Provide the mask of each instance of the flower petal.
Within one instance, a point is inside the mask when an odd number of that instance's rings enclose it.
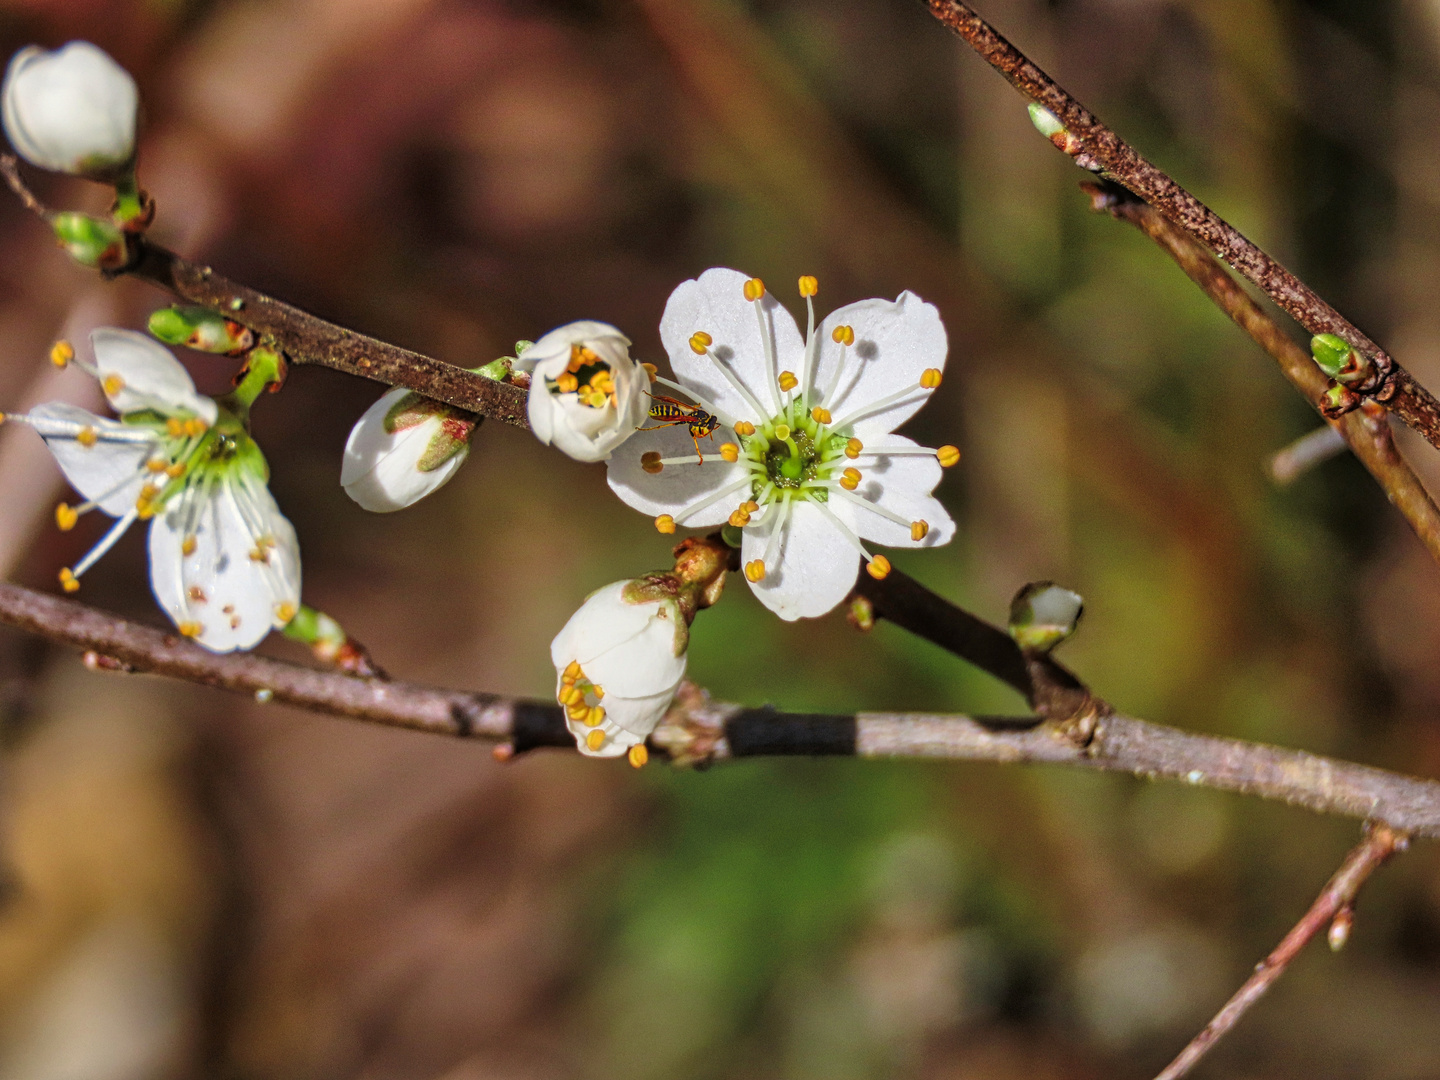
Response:
[[[860,561],[857,551],[834,523],[810,501],[797,501],[790,514],[785,536],[774,566],[768,564],[765,578],[759,583],[750,582],[752,590],[765,606],[787,621],[823,615],[842,602],[854,586]],[[761,523],[745,529],[742,550],[742,565],[762,558],[769,538],[770,526],[780,516],[771,509]],[[836,506],[834,512],[843,520],[847,519],[843,506]]]
[[[8,64],[3,87],[3,122],[6,133],[21,156],[37,166],[56,171],[99,176],[107,175],[133,158],[139,93],[133,78],[105,52],[87,41],[74,41],[51,53],[34,46],[19,51]]]
[[[787,369],[799,375],[805,344],[793,318],[768,291],[759,302],[746,301],[743,291],[747,276],[733,269],[713,268],[677,287],[671,294],[660,324],[662,340],[678,380],[696,391],[735,419],[762,423],[773,414],[778,391],[768,371],[764,342],[754,304],[759,303],[765,311],[776,353],[777,373]],[[699,330],[712,336],[711,350],[725,362],[766,413],[757,416],[755,409],[736,391],[708,356],[695,354],[689,340]]]
[[[364,413],[349,434],[342,461],[341,485],[348,495],[364,509],[377,513],[393,512],[405,508],[441,487],[450,480],[468,455],[469,444],[460,446],[451,457],[434,469],[423,471],[417,466],[443,421],[440,417],[432,417],[399,430],[386,431],[385,421],[392,408],[411,393],[406,388],[398,387],[387,392]]]
[[[217,408],[214,399],[198,394],[187,371],[167,348],[139,332],[103,326],[91,333],[91,343],[102,385],[112,406],[121,415],[150,408],[167,416],[182,412],[192,414],[210,424],[215,423]]]
[[[683,648],[677,656],[675,649],[677,630],[674,620],[681,617],[677,607],[673,603],[632,605],[643,609],[650,616],[640,633],[581,664],[587,678],[604,689],[606,694],[602,704],[609,703],[611,694],[621,698],[647,696],[675,686],[683,676],[686,666],[687,655]]]
[[[878,299],[861,301],[833,311],[816,331],[819,339],[819,366],[814,384],[825,396],[825,405],[837,420],[907,387],[916,387],[915,393],[882,410],[855,421],[853,431],[862,441],[895,430],[927,401],[931,392],[917,389],[922,372],[928,368],[944,369],[949,343],[937,309],[906,290],[894,302]],[[844,325],[854,328],[854,344],[844,348],[832,339],[834,328]],[[837,375],[843,350],[845,370]]]
[[[29,412],[30,423],[43,438],[69,483],[87,500],[95,501],[108,515],[119,516],[133,507],[147,478],[143,467],[156,448],[158,440],[139,441],[145,430],[94,415],[80,407],[61,402],[51,402],[36,407]],[[101,437],[88,447],[75,439],[76,426],[93,428]]]
[[[299,549],[295,533],[262,482],[237,472],[202,487],[196,484],[168,503],[165,512],[153,520],[149,536],[151,585],[157,600],[177,626],[199,625],[198,643],[218,653],[254,647],[273,628],[282,627],[298,608],[300,593]],[[194,537],[193,551],[185,555],[186,535]]]
[[[627,505],[650,516],[671,515],[742,479],[747,474],[743,464],[727,462],[720,456],[719,447],[725,442],[736,442],[736,436],[728,428],[716,428],[712,440],[700,440],[705,463],[666,466],[659,474],[647,474],[640,465],[643,455],[654,451],[667,458],[695,455],[695,444],[686,426],[678,425],[637,432],[608,461],[607,479],[611,488]],[[722,524],[746,495],[742,492],[733,500],[723,500],[680,523],[684,528],[702,528]]]
[[[612,583],[590,594],[553,640],[551,645],[552,661],[557,670],[557,690],[561,671],[572,661],[578,662],[583,668],[596,657],[640,634],[649,623],[653,608],[649,605],[627,604],[622,597],[623,590],[631,583],[628,579]]]
[[[930,494],[944,473],[934,455],[870,456],[872,452],[892,448],[916,448],[918,444],[900,435],[883,435],[866,441],[864,454],[857,462],[863,478],[855,494],[913,522],[922,519],[929,527],[924,539],[914,541],[909,528],[847,500],[848,509],[856,531],[863,539],[891,547],[934,547],[948,543],[954,536],[954,522],[942,504]]]

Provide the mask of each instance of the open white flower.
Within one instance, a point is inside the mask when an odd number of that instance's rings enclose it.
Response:
[[[644,743],[666,712],[683,677],[687,661],[688,627],[677,600],[647,587],[645,581],[614,582],[590,595],[552,642],[551,653],[557,676],[557,699],[566,710],[567,724],[582,754],[610,758],[628,753],[632,764],[644,764]]]
[[[150,519],[149,552],[151,585],[158,602],[182,634],[219,653],[253,647],[273,628],[281,628],[297,613],[300,597],[300,566],[297,536],[268,491],[266,461],[238,418],[195,390],[188,373],[163,346],[133,331],[102,328],[91,334],[96,364],[75,363],[97,378],[121,420],[107,419],[67,403],[53,402],[5,419],[27,422],[44,438],[69,482],[87,500],[79,506],[58,505],[55,518],[62,531],[72,528],[80,515],[96,508],[118,519],[97,545],[73,567],[62,570],[59,578],[67,593],[79,588],[79,579],[136,520]],[[73,351],[62,342],[51,355],[59,364],[73,360]]]
[[[470,440],[478,424],[479,417],[398,386],[384,394],[355,424],[345,446],[340,483],[348,495],[364,509],[381,514],[403,509],[448,483],[469,454]]]
[[[655,379],[698,404],[652,411],[666,426],[641,432],[609,463],[609,485],[629,506],[655,516],[659,531],[730,524],[743,529],[742,560],[746,577],[761,602],[786,620],[823,615],[843,600],[853,586],[861,558],[877,579],[890,573],[887,558],[869,553],[862,540],[893,547],[929,547],[949,542],[954,521],[930,492],[960,453],[952,446],[928,449],[891,432],[919,409],[940,382],[948,346],[937,310],[907,291],[894,301],[869,299],[836,310],[816,328],[813,305],[815,278],[799,279],[809,314],[805,336],[758,279],[717,267],[679,286],[669,298],[660,333],[678,380]],[[700,437],[719,439],[721,446],[701,449]]]
[[[528,417],[533,433],[544,443],[553,445],[576,460],[590,462],[604,460],[639,428],[647,416],[649,378],[645,368],[629,356],[629,340],[614,327],[601,322],[584,321],[567,324],[545,334],[517,359],[516,369],[530,370],[532,379],[528,399]]]
[[[23,158],[41,168],[103,180],[113,179],[128,168],[134,159],[139,94],[134,79],[105,52],[87,41],[73,41],[52,53],[33,45],[17,52],[9,63],[3,83],[3,126],[12,145]]]

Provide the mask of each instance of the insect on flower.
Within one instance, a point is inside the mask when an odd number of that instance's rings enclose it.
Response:
[[[648,416],[658,424],[640,430],[645,431],[683,425],[687,426],[695,446],[696,453],[702,464],[704,460],[698,442],[701,437],[710,438],[720,424],[720,420],[714,415],[695,405],[688,404],[667,396],[650,394],[655,403],[650,406]]]

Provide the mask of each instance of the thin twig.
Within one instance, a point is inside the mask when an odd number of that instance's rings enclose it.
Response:
[[[1063,125],[1066,151],[1127,188],[1198,239],[1267,294],[1311,333],[1331,332],[1351,343],[1375,365],[1372,378],[1349,389],[1381,402],[1433,444],[1440,448],[1440,402],[1419,385],[1397,362],[1313,290],[1136,151],[960,0],[925,0],[931,13],[960,37],[1023,94],[1047,108]]]
[[[1304,347],[1295,342],[1249,295],[1193,235],[1165,218],[1159,211],[1112,184],[1082,183],[1095,208],[1133,225],[1158,244],[1208,297],[1277,361],[1283,374],[1313,406],[1325,391],[1328,382]],[[1434,559],[1440,563],[1440,510],[1396,447],[1384,411],[1372,403],[1330,422],[1414,530]]]
[[[1307,943],[1338,916],[1347,918],[1358,891],[1369,877],[1394,854],[1408,847],[1408,836],[1382,824],[1368,828],[1366,838],[1351,851],[1309,910],[1210,1022],[1158,1076],[1155,1080],[1178,1080],[1189,1073],[1194,1066],[1276,982]]]
[[[208,307],[245,326],[281,349],[292,363],[321,365],[392,386],[402,386],[471,412],[515,426],[527,427],[525,390],[346,329],[215,273],[210,267],[198,265],[142,237],[133,237],[130,262],[112,275],[127,274],[160,286],[188,303]],[[13,155],[0,155],[0,174],[29,210],[47,221],[51,212],[26,187]]]
[[[1372,819],[1413,835],[1440,838],[1440,782],[1413,778],[1370,767],[1240,740],[1193,734],[1122,716],[1102,715],[1084,744],[1061,725],[1029,718],[977,719],[959,715],[868,713],[853,715],[789,714],[711,702],[703,692],[689,686],[650,741],[684,763],[769,755],[843,756],[1049,763],[1177,781],[1285,802],[1321,813]],[[179,636],[131,623],[70,600],[0,582],[0,622],[92,654],[92,666],[162,675],[294,705],[320,713],[443,735],[480,738],[508,744],[514,750],[573,745],[559,705],[401,682],[371,681],[246,653],[214,654]]]
[[[1289,485],[1306,472],[1338,455],[1347,448],[1346,440],[1337,424],[1326,423],[1299,437],[1270,457],[1267,469],[1273,481],[1280,486]]]

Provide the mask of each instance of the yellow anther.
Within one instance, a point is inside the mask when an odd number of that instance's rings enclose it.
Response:
[[[673,516],[667,514],[656,517],[654,523],[657,531],[663,534],[673,534],[676,530],[676,525]]]
[[[891,565],[888,559],[882,555],[876,555],[866,565],[867,572],[876,580],[883,580],[891,572]]]
[[[0,424],[2,424],[7,420],[7,416],[4,412],[0,412]]]
[[[911,522],[911,534],[912,540],[917,542],[922,540],[928,535],[929,529],[929,525],[924,519]]]
[[[798,378],[791,372],[787,370],[780,373],[777,380],[780,388],[783,392],[788,392],[798,385]]]
[[[96,430],[93,426],[86,426],[76,435],[76,441],[81,445],[87,448],[93,447],[96,443],[98,439],[98,434]]]
[[[611,374],[608,370],[599,370],[591,377],[591,385],[597,389],[604,391],[608,393],[613,387],[613,380]]]
[[[144,501],[149,501],[154,499],[160,492],[160,488],[153,484],[147,482],[142,487],[139,494],[139,500]]]
[[[855,336],[852,326],[846,325],[842,325],[836,327],[832,332],[832,340],[837,343],[848,346],[853,345]]]
[[[704,354],[713,342],[713,338],[707,333],[703,331],[698,331],[689,338],[689,344],[693,352],[700,355]]]
[[[926,389],[932,389],[936,388],[941,384],[942,374],[938,368],[931,368],[923,370],[919,382],[920,387]]]
[[[765,286],[763,282],[759,277],[749,279],[744,285],[743,293],[746,300],[753,301],[757,301],[765,295]]]
[[[73,528],[79,518],[76,510],[62,501],[56,506],[55,515],[57,527],[61,531],[68,531]]]
[[[747,437],[755,434],[756,429],[753,423],[743,420],[738,422],[734,425],[734,429],[738,436]]]
[[[641,366],[646,372],[652,384],[658,376],[658,368],[654,364],[646,362],[642,362]]]
[[[830,424],[832,420],[832,415],[828,410],[820,406],[815,406],[811,411],[811,417],[818,423],[824,425]]]
[[[284,623],[288,623],[294,619],[297,613],[297,608],[294,604],[287,601],[278,603],[274,607],[274,613],[278,621]]]
[[[582,667],[578,661],[572,660],[566,667],[563,672],[563,677],[567,679],[575,680],[579,678],[583,675]]]
[[[58,368],[64,368],[75,357],[74,348],[67,340],[57,340],[53,345],[49,353],[50,362]]]
[[[578,385],[578,380],[575,374],[568,372],[562,372],[555,382],[558,390],[563,393],[567,393],[576,392]]]
[[[167,428],[167,434],[173,438],[177,438],[183,436],[185,432],[184,423],[177,418],[167,418],[166,426]]]
[[[604,698],[605,694],[603,687],[597,684],[592,684],[590,691],[598,701]]]
[[[598,729],[590,731],[586,736],[585,742],[588,749],[592,751],[597,751],[603,746],[606,737],[604,732]]]
[[[590,712],[590,707],[582,701],[569,703],[566,707],[566,715],[571,721],[578,722],[584,722],[587,718]]]
[[[138,516],[141,520],[148,520],[154,517],[158,509],[154,503],[147,500],[137,500],[136,509]]]
[[[596,705],[587,709],[587,713],[583,721],[586,727],[597,728],[604,721],[605,711],[601,705]]]
[[[860,439],[851,437],[847,443],[844,452],[846,457],[852,459],[856,459],[864,449],[863,444]]]
[[[181,549],[183,557],[187,557],[194,554],[197,548],[197,538],[193,535],[187,535],[182,541]]]
[[[775,427],[774,432],[776,440],[780,441],[784,441],[790,438],[791,430],[788,425],[780,424]]]
[[[636,744],[627,750],[627,758],[631,766],[637,769],[643,767],[648,761],[648,750],[644,744]]]
[[[151,458],[146,463],[146,469],[152,473],[160,473],[167,471],[168,463],[162,458]]]
[[[196,621],[186,621],[178,624],[177,629],[182,636],[189,638],[198,638],[203,632],[203,628],[202,624]]]
[[[101,384],[103,391],[107,397],[112,397],[121,392],[125,387],[125,381],[120,375],[112,373],[104,377]]]
[[[177,462],[168,466],[165,470],[166,475],[171,478],[179,478],[185,471],[185,467],[183,463]]]
[[[843,472],[839,481],[840,485],[847,490],[854,491],[858,487],[862,477],[861,473],[856,469],[852,467],[848,467]]]
[[[68,593],[76,592],[80,587],[80,583],[70,568],[63,568],[59,571],[58,578],[60,583],[64,591]]]
[[[814,276],[807,275],[799,277],[798,286],[799,292],[802,298],[807,298],[815,296],[818,291],[818,281]]]
[[[722,444],[720,448],[720,455],[725,461],[733,463],[738,461],[739,453],[739,448],[737,444],[727,442]]]
[[[749,523],[751,515],[742,507],[732,512],[728,519],[728,523],[735,528],[743,528]]]
[[[642,470],[648,474],[657,474],[663,471],[664,467],[661,458],[661,454],[655,450],[642,454],[641,459],[641,464]]]
[[[741,508],[752,514],[759,510],[759,504],[752,500],[748,500],[744,503],[743,503]]]
[[[556,698],[560,704],[569,706],[577,704],[583,701],[585,695],[572,683],[562,685],[562,689]]]
[[[194,437],[198,437],[204,434],[208,429],[207,423],[197,418],[193,418],[184,421],[184,432],[187,436]]]
[[[766,574],[766,569],[763,560],[758,559],[746,564],[744,568],[744,573],[747,579],[753,583],[758,583],[763,580]]]
[[[945,445],[940,447],[936,451],[936,456],[943,468],[948,468],[959,462],[961,455],[960,450],[956,447],[952,445]]]

